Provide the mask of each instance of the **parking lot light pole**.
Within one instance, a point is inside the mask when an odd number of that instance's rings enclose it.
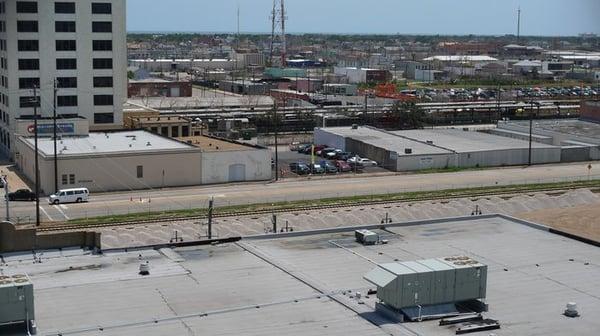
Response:
[[[533,117],[534,105],[537,105],[539,111],[540,106],[539,102],[530,101],[529,122],[529,139],[528,160],[528,166],[532,166],[532,141],[533,121]]]
[[[7,222],[10,221],[9,203],[8,194],[8,181],[6,177],[4,176],[0,176],[0,180],[1,182],[2,180],[5,193],[5,197],[6,215],[6,220]]]
[[[273,114],[274,116],[274,121],[275,131],[274,135],[275,153],[275,181],[279,181],[279,172],[278,151],[278,130],[277,109],[277,102],[275,99],[274,106]]]

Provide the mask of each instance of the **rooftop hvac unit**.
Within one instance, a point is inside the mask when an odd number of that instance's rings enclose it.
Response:
[[[411,154],[413,153],[413,149],[411,148],[405,148],[405,154]]]
[[[351,128],[354,130],[358,129],[358,125],[356,124],[352,124]]]
[[[36,334],[35,325],[33,285],[27,275],[20,274],[14,275],[0,275],[0,324],[25,323],[29,332],[33,334]]]
[[[395,309],[400,309],[418,306],[449,304],[486,298],[487,266],[466,256],[451,257],[396,263],[382,264],[365,275],[364,279],[377,286],[377,297],[388,306]]]
[[[374,245],[378,243],[379,239],[379,235],[376,233],[369,230],[357,230],[356,229],[355,234],[356,241],[364,245]]]

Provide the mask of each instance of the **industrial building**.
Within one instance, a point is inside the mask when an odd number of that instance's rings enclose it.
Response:
[[[104,133],[92,133],[76,136],[63,136],[57,143],[58,189],[81,187],[85,187],[92,191],[105,192],[119,190],[129,190],[249,181],[271,180],[271,152],[267,149],[245,145],[238,143],[205,136],[188,136],[178,140],[141,130]],[[45,195],[54,191],[54,141],[49,137],[41,137],[38,141],[39,154],[40,188]],[[17,145],[17,166],[31,182],[34,178],[34,137],[20,137]]]
[[[395,171],[406,171],[426,169],[439,169],[455,167],[487,167],[529,164],[529,145],[527,141],[467,130],[447,129],[435,129],[396,131],[391,132],[369,127],[339,127],[315,129],[315,143],[323,144],[367,157],[379,163],[382,167]],[[532,145],[532,153],[531,160],[533,164],[553,163],[561,161],[561,147],[535,142]]]
[[[600,259],[600,251],[597,246],[564,236],[559,232],[537,224],[508,217],[490,214],[481,216],[407,222],[388,224],[383,231],[380,224],[361,226],[379,234],[387,243],[365,246],[354,241],[353,232],[356,227],[226,239],[222,237],[212,244],[202,244],[192,241],[178,243],[166,241],[135,249],[116,249],[95,253],[77,248],[8,254],[3,256],[3,275],[28,274],[33,288],[33,303],[38,334],[51,336],[62,335],[172,335],[195,334],[319,336],[323,335],[382,336],[387,335],[452,336],[463,324],[440,325],[440,317],[424,313],[414,322],[401,322],[379,309],[382,302],[377,286],[363,277],[376,268],[393,266],[408,273],[431,266],[444,272],[435,275],[442,281],[431,288],[463,314],[471,310],[454,302],[455,286],[440,285],[454,282],[457,266],[448,266],[447,256],[466,257],[486,265],[485,300],[486,309],[480,313],[483,318],[498,321],[500,329],[477,333],[473,335],[569,335],[594,336],[600,327],[599,287],[596,281],[600,276],[600,271],[593,261]],[[398,298],[415,299],[413,288],[408,282],[392,291]],[[573,319],[562,314],[569,302],[579,316]],[[25,332],[0,330],[5,336],[23,336]],[[466,265],[466,269],[477,278],[477,268]],[[465,281],[458,288],[477,288]],[[141,264],[148,271],[147,275],[139,274]],[[480,292],[473,294],[465,291],[466,297],[481,296]],[[12,319],[26,320],[22,314]],[[436,259],[425,263],[422,267],[423,259]],[[423,281],[433,274],[423,274]]]
[[[134,97],[192,97],[192,81],[173,81],[157,78],[146,78],[148,79],[134,80],[129,80],[127,89],[129,98]]]
[[[91,129],[101,130],[121,128],[122,122],[122,107],[127,98],[126,25],[126,9],[124,0],[81,0],[64,2],[46,1],[23,1],[10,0],[2,2],[0,38],[2,45],[0,52],[2,63],[2,84],[0,88],[0,110],[4,116],[0,122],[0,131],[3,140],[0,144],[0,153],[14,160],[15,147],[17,136],[14,128],[16,119],[24,116],[33,115],[35,106],[40,116],[52,116],[55,84],[56,88],[57,115],[79,115],[88,119]],[[38,88],[36,100],[33,90],[34,86]]]
[[[129,60],[129,66],[135,66],[150,72],[188,72],[196,69],[213,70],[230,70],[234,69],[236,62],[235,60],[227,59],[133,59],[135,60]]]
[[[392,77],[391,73],[387,70],[383,70],[367,68],[345,67],[340,67],[336,66],[334,69],[334,74],[344,76],[349,84],[370,83],[376,83],[389,81]]]

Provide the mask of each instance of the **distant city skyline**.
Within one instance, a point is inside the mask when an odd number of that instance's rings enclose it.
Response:
[[[433,0],[412,1],[382,0],[371,2],[360,0],[287,0],[287,32],[292,33],[378,34],[474,35],[496,35],[517,34],[517,9],[521,7],[521,35],[560,36],[575,36],[582,33],[600,34],[600,21],[596,18],[600,10],[600,0],[486,0],[463,0],[459,1]],[[227,0],[209,1],[187,0],[127,0],[127,31],[176,32],[235,32],[237,28],[236,10],[240,7],[240,32],[245,33],[270,33],[269,13],[273,0]]]

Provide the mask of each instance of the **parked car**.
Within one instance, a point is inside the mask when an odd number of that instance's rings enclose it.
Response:
[[[333,173],[333,174],[338,172],[338,168],[335,165],[335,164],[329,161],[321,161],[320,164],[324,169],[326,173]]]
[[[74,203],[87,202],[89,197],[89,190],[86,188],[73,188],[69,189],[63,189],[49,196],[48,201],[49,204]]]
[[[350,167],[352,172],[353,171],[360,171],[364,170],[364,166],[362,163],[354,161],[347,161],[347,163]]]
[[[339,172],[348,172],[352,171],[352,168],[346,161],[338,160],[334,162],[334,164]]]
[[[337,160],[341,160],[345,161],[351,157],[352,157],[352,153],[348,152],[340,151],[341,152],[336,152],[334,159]]]
[[[13,192],[7,193],[7,197],[9,201],[32,201],[36,199],[36,194],[33,192],[27,189],[20,189]]]
[[[309,167],[312,174],[323,174],[325,173],[325,169],[319,164],[315,163],[316,164],[310,164]]]
[[[357,162],[363,165],[364,166],[377,166],[377,162],[369,159],[367,158],[362,158],[358,156],[357,156],[350,158],[346,161],[349,163],[353,162]]]
[[[291,171],[299,175],[305,175],[309,173],[310,173],[310,169],[308,165],[304,163],[300,162],[293,162],[295,163],[290,163],[289,166]]]
[[[328,146],[326,145],[316,145],[314,148],[314,154],[320,156],[323,149],[328,148]],[[310,150],[309,153],[307,154],[310,154]]]
[[[312,144],[299,144],[295,150],[296,151],[299,153],[303,153],[307,150],[310,154],[310,152]]]
[[[325,148],[320,151],[319,156],[326,158],[331,153],[333,155],[335,155],[336,148]]]

